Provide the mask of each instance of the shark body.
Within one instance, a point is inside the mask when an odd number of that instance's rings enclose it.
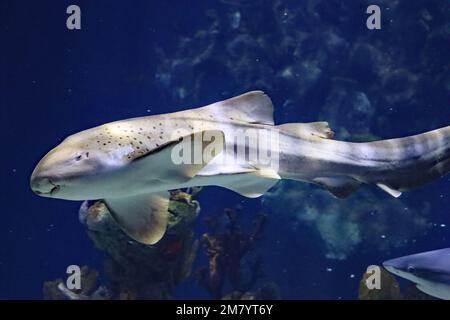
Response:
[[[224,187],[248,197],[257,197],[263,194],[281,179],[292,179],[320,185],[337,197],[342,198],[357,190],[361,183],[374,184],[395,197],[400,196],[402,192],[422,185],[445,175],[450,171],[450,126],[411,137],[362,143],[356,143],[333,140],[333,133],[326,122],[298,123],[275,125],[273,121],[273,108],[270,98],[261,91],[254,91],[203,107],[179,112],[136,118],[113,122],[80,132],[69,137],[47,154],[37,165],[31,177],[31,189],[41,196],[72,200],[104,199],[116,220],[125,232],[140,243],[155,244],[164,234],[167,222],[168,190],[194,186],[214,185]],[[174,154],[184,156],[188,146],[203,151],[210,149],[210,156],[197,161],[177,163],[174,159]],[[200,144],[193,145],[194,137],[200,135]]]
[[[390,272],[398,276],[406,279],[415,283],[418,289],[427,294],[441,299],[450,300],[450,248],[435,250],[406,256],[389,260],[383,263],[383,266]]]

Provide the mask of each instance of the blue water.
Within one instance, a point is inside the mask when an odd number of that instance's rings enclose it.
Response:
[[[365,23],[368,16],[365,11],[371,1],[249,1],[240,6],[237,1],[6,1],[0,1],[0,75],[1,155],[0,292],[1,299],[22,298],[42,299],[42,283],[63,276],[69,264],[88,265],[102,269],[103,254],[94,248],[77,216],[80,203],[36,197],[27,185],[33,168],[44,154],[69,134],[114,120],[170,112],[203,105],[255,89],[265,90],[275,103],[275,123],[326,120],[341,138],[373,135],[379,138],[388,138],[418,133],[450,124],[450,81],[449,56],[450,10],[446,1],[403,1],[394,7],[387,1],[378,1],[382,11],[382,30],[368,30]],[[373,187],[364,187],[364,196],[339,202],[313,187],[297,183],[283,184],[280,197],[268,196],[261,199],[246,199],[227,190],[212,187],[201,194],[202,217],[221,213],[225,207],[240,205],[250,221],[259,211],[268,213],[268,224],[257,249],[263,255],[266,278],[278,285],[281,297],[293,299],[356,299],[360,277],[368,266],[398,256],[450,246],[450,177],[445,178],[404,195],[397,201]],[[175,298],[208,298],[206,292],[191,279],[175,288]],[[78,3],[82,12],[82,30],[69,31],[66,27],[66,7]],[[194,229],[199,236],[207,228],[200,217],[195,223]],[[317,208],[319,216],[309,220],[305,215],[307,208]],[[297,190],[303,192],[288,199],[282,195]],[[200,255],[193,268],[203,265],[205,258]]]

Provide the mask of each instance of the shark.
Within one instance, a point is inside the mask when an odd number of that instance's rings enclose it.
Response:
[[[406,256],[389,260],[383,263],[384,268],[393,274],[410,281],[414,282],[419,290],[427,294],[440,299],[450,300],[450,248],[445,248]]]
[[[401,193],[423,185],[446,175],[450,170],[450,126],[408,137],[368,142],[349,142],[334,139],[334,133],[325,121],[306,123],[287,123],[275,125],[273,115],[273,104],[268,95],[261,91],[253,91],[205,106],[172,113],[153,115],[111,122],[70,135],[40,160],[31,175],[30,182],[31,189],[39,196],[69,200],[104,200],[115,220],[124,232],[137,241],[146,244],[156,244],[163,236],[167,228],[169,190],[199,186],[220,186],[251,198],[260,197],[282,179],[296,180],[315,184],[327,190],[338,199],[348,197],[363,184],[375,185],[394,197],[399,197]]]

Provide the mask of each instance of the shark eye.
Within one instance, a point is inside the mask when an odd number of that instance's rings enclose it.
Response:
[[[77,155],[75,158],[75,161],[79,161],[83,158],[82,157],[81,155]]]
[[[409,273],[414,273],[416,271],[414,267],[413,266],[409,266],[408,265],[407,270]]]

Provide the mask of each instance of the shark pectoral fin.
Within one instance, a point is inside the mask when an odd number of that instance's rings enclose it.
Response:
[[[272,170],[264,170],[256,170],[252,172],[248,173],[244,173],[231,175],[227,178],[225,183],[220,183],[218,184],[241,195],[250,198],[257,198],[265,193],[278,182],[281,178],[276,171]]]
[[[283,124],[276,127],[281,130],[294,135],[307,139],[315,138],[332,139],[334,135],[334,133],[329,126],[328,122],[313,122],[311,123],[293,123]]]
[[[321,177],[313,179],[313,181],[326,189],[337,198],[345,198],[349,196],[359,188],[360,182],[352,178],[346,177]]]
[[[219,130],[206,130],[180,137],[173,141],[146,155],[135,160],[136,164],[141,166],[143,174],[147,172],[159,172],[159,177],[162,181],[179,183],[184,182],[192,178],[214,158],[223,151],[225,142],[224,133]]]
[[[378,187],[392,196],[396,198],[400,197],[402,194],[403,193],[399,191],[391,188],[388,186],[382,183],[377,183],[377,185]]]
[[[166,231],[168,218],[168,211],[169,195],[167,191],[163,193],[156,193],[148,195],[140,195],[121,198],[116,198],[104,199],[114,219],[123,231],[129,236],[138,242],[149,245],[157,243],[164,235]]]

